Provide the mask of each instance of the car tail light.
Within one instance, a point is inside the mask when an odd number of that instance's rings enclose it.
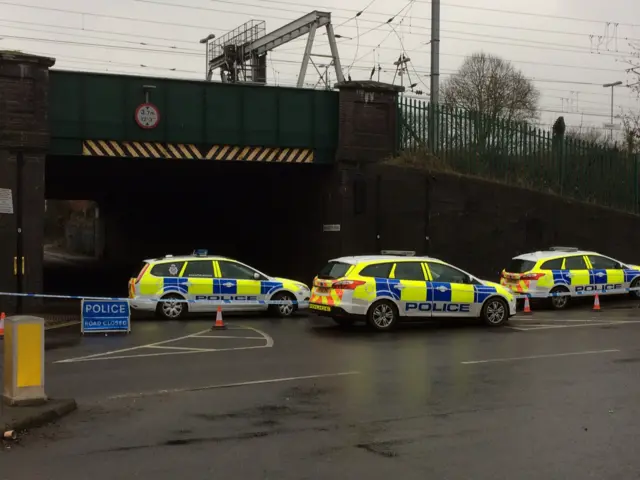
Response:
[[[543,273],[527,273],[529,274],[525,274],[520,277],[520,280],[537,280],[546,275]]]
[[[334,289],[347,290],[352,290],[356,288],[365,284],[366,282],[365,281],[353,280],[344,280],[336,282],[335,281],[332,285],[333,290]]]
[[[149,265],[148,263],[144,265],[144,266],[137,277],[135,281],[136,284],[138,284],[144,274],[149,267]]]

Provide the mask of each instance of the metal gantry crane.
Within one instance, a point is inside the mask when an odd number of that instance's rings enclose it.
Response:
[[[236,82],[266,84],[266,54],[275,49],[304,35],[308,36],[296,86],[303,87],[309,63],[313,65],[321,79],[323,75],[311,57],[325,57],[331,59],[330,64],[334,67],[338,83],[344,81],[336,40],[331,22],[331,13],[327,12],[314,11],[266,35],[265,21],[252,20],[219,38],[207,40],[207,63],[206,80],[211,81],[215,70],[220,69],[221,81],[235,83]],[[317,29],[325,27],[331,53],[330,55],[314,54],[312,51]]]

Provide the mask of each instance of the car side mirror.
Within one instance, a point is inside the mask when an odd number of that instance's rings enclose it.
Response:
[[[255,272],[253,275],[253,277],[255,280],[259,280],[261,279],[261,275],[259,273]]]

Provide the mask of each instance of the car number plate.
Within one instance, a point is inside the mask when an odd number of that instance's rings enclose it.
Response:
[[[331,311],[331,307],[327,306],[312,304],[310,304],[309,307],[311,309],[317,310],[330,312]]]

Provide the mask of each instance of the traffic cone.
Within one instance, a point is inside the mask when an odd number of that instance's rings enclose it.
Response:
[[[601,311],[600,306],[599,296],[600,295],[596,294],[594,299],[593,310],[594,311]]]
[[[223,321],[222,314],[222,307],[218,305],[215,323],[212,329],[212,330],[225,329],[226,329],[226,326]]]
[[[0,337],[4,337],[5,323],[5,318],[6,316],[4,312],[1,312],[0,315]]]
[[[523,313],[528,314],[532,314],[530,306],[529,298],[527,295],[525,298],[524,305],[524,309]]]

